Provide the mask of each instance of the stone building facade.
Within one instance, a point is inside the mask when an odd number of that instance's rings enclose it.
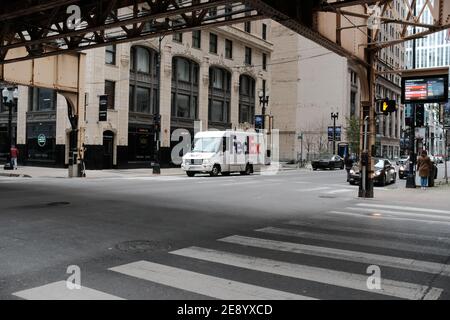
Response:
[[[171,166],[171,150],[178,141],[172,141],[171,136],[175,129],[182,129],[186,132],[194,133],[194,121],[201,121],[202,130],[214,129],[249,128],[253,126],[255,115],[262,113],[258,93],[265,85],[268,91],[271,83],[271,57],[273,49],[270,20],[261,20],[230,26],[213,28],[169,36],[162,39],[150,39],[100,48],[86,51],[86,89],[85,158],[88,169],[124,168],[131,167],[148,167],[155,158],[155,125],[153,115],[159,112],[161,116],[161,155],[162,165]],[[21,163],[55,166],[68,166],[69,126],[66,100],[52,90],[21,87],[19,93],[17,131],[17,144],[21,150]],[[101,95],[108,95],[107,121],[99,121],[99,99]],[[161,45],[161,68],[158,76],[158,53]]]

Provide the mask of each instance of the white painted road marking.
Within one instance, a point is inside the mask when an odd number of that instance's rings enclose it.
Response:
[[[359,228],[346,226],[337,226],[311,223],[300,221],[289,221],[285,224],[296,226],[315,228],[327,230],[349,232],[361,233],[395,237],[408,238],[415,240],[442,241],[450,241],[450,237],[434,236],[426,235],[414,233],[405,232],[396,230],[388,231],[385,229],[373,229],[373,226],[363,226]],[[332,214],[336,211],[331,211]]]
[[[298,189],[295,191],[304,192],[312,192],[319,191],[330,190],[330,188],[328,187],[319,187],[315,188],[312,188]]]
[[[307,266],[268,259],[254,257],[197,247],[192,247],[170,252],[173,254],[186,257],[233,266],[246,269],[301,279],[331,285],[391,296],[399,298],[416,300],[423,299],[437,299],[443,290],[438,288],[429,288],[428,286],[398,281],[386,279],[382,279],[381,290],[372,290],[367,287],[367,276],[358,274]]]
[[[365,213],[348,212],[340,211],[329,211],[328,213],[334,214],[345,215],[361,218],[370,219],[374,220],[375,219],[379,220],[380,219],[387,220],[406,221],[410,221],[428,224],[441,224],[450,225],[450,221],[435,220],[429,219],[422,219],[401,217],[381,216],[372,216]]]
[[[125,299],[83,286],[79,290],[75,289],[71,290],[67,288],[67,284],[65,280],[57,282],[30,289],[24,290],[19,292],[13,293],[13,295],[27,300],[123,300]]]
[[[219,299],[228,300],[316,300],[316,299],[304,296],[248,284],[207,275],[172,267],[145,261],[140,261],[108,269],[110,270],[134,277],[176,288]]]
[[[305,238],[335,242],[361,245],[379,248],[383,248],[407,251],[445,256],[446,258],[450,253],[450,249],[445,249],[429,246],[425,246],[403,243],[396,241],[379,240],[362,238],[355,237],[321,233],[317,232],[311,232],[282,228],[268,227],[266,228],[258,229],[257,232],[260,232],[278,235]]]
[[[412,211],[428,213],[438,213],[446,215],[450,215],[450,211],[442,210],[431,209],[414,207],[397,206],[391,205],[367,204],[369,203],[358,203],[360,204],[356,204],[356,206],[361,207],[379,208],[384,209],[392,209],[404,211]]]
[[[387,210],[375,208],[350,207],[347,207],[346,210],[350,210],[360,212],[378,213],[383,214],[390,214],[402,216],[418,217],[427,218],[427,217],[432,218],[436,218],[445,221],[450,221],[450,215],[446,216],[433,214],[429,214],[421,213],[411,212],[392,210]]]
[[[428,273],[433,274],[440,274],[444,276],[450,276],[450,266],[445,264],[408,259],[396,257],[353,251],[338,249],[287,242],[240,236],[237,235],[221,239],[219,241],[236,244],[240,245],[280,251],[293,253],[310,255],[362,263],[370,265],[379,265],[408,270]]]

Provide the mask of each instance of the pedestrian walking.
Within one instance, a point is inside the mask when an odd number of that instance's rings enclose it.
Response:
[[[349,155],[350,154],[346,154],[344,158],[345,170],[346,168],[347,174],[347,182],[349,182],[350,176],[350,170],[352,169],[353,165],[353,161]]]
[[[432,164],[431,160],[428,156],[427,152],[426,151],[422,151],[421,155],[418,160],[417,165],[417,170],[421,179],[421,188],[422,190],[426,190],[428,186],[428,179],[430,175],[432,168]]]
[[[11,165],[14,170],[17,170],[17,161],[19,153],[19,152],[15,145],[12,145],[10,151],[11,161]]]

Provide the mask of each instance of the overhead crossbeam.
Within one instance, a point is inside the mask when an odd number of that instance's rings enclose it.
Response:
[[[264,17],[251,7],[244,6],[241,1],[219,0],[200,1],[196,0],[183,1],[167,0],[119,0],[71,1],[70,3],[79,5],[81,12],[81,23],[74,29],[69,29],[66,23],[68,16],[66,9],[67,1],[59,1],[62,7],[45,7],[47,11],[45,16],[39,15],[39,19],[14,19],[0,22],[0,63],[8,63],[63,53],[76,52],[117,43],[127,42],[161,36],[177,32],[185,32],[210,27],[229,25],[263,18]],[[9,58],[7,52],[12,49],[26,47],[28,55]],[[131,8],[129,14],[116,14],[125,5]],[[28,12],[20,11],[21,15]]]

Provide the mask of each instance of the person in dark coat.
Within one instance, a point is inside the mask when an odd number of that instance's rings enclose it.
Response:
[[[417,165],[417,170],[421,179],[421,186],[422,190],[426,190],[428,186],[428,177],[429,177],[432,170],[432,165],[433,167],[431,160],[428,156],[426,151],[422,151],[421,155],[418,160]]]
[[[350,175],[350,170],[352,169],[353,165],[353,161],[349,154],[346,154],[344,158],[344,162],[347,173],[347,182],[349,181]]]

